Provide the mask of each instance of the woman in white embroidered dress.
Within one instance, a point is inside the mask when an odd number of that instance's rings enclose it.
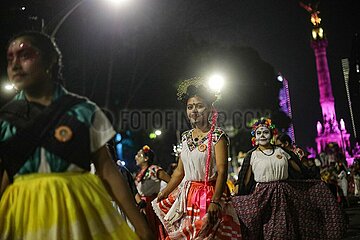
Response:
[[[217,111],[211,106],[216,99],[215,94],[210,94],[208,90],[205,88],[201,78],[194,78],[185,81],[179,86],[178,93],[178,98],[186,103],[187,115],[193,127],[191,130],[187,131],[182,134],[182,149],[178,165],[173,174],[166,188],[158,194],[158,198],[152,202],[154,210],[163,224],[168,234],[168,239],[241,239],[240,226],[234,210],[229,200],[229,192],[226,185],[228,162],[228,147],[229,141],[227,136],[221,128],[215,127]],[[212,125],[208,120],[211,115],[212,112]]]
[[[161,181],[166,183],[170,180],[170,176],[160,167],[153,164],[155,156],[154,152],[147,144],[138,151],[135,157],[136,165],[140,167],[141,170],[138,172],[135,178],[135,182],[138,192],[135,198],[139,207],[143,213],[145,213],[148,224],[155,234],[157,240],[161,240],[166,238],[166,233],[161,223],[157,217],[151,205],[151,201],[155,199],[160,191],[161,187]]]

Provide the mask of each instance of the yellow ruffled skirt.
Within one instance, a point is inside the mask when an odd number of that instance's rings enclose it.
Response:
[[[33,174],[23,175],[16,178],[14,182],[6,190],[0,202],[0,239],[3,240],[31,240],[49,239],[53,240],[62,239],[67,240],[74,239],[79,240],[102,239],[139,239],[135,233],[131,230],[114,207],[112,206],[111,199],[100,179],[95,175],[88,173],[67,173]]]

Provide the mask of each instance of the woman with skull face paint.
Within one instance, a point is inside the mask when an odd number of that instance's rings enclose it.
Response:
[[[271,119],[262,118],[253,125],[252,136],[253,134],[252,142],[255,148],[248,152],[245,158],[239,174],[237,183],[238,187],[237,192],[238,196],[233,197],[232,201],[240,220],[244,239],[340,239],[345,229],[344,221],[341,211],[332,195],[324,183],[318,180],[300,180],[290,179],[290,176],[296,176],[296,174],[290,174],[291,171],[300,172],[300,168],[285,150],[280,147],[271,144],[272,137],[276,134],[276,129],[274,124],[272,124]]]
[[[212,104],[216,99],[215,94],[211,94],[204,84],[203,79],[199,78],[192,78],[181,83],[178,89],[178,98],[185,103],[187,115],[193,128],[187,131],[182,134],[182,149],[177,167],[172,175],[168,185],[158,194],[158,198],[153,201],[152,204],[156,214],[162,222],[168,234],[168,239],[241,239],[240,227],[238,219],[229,199],[230,195],[226,185],[228,157],[228,147],[229,141],[227,136],[223,130],[215,125],[217,113]]]
[[[273,136],[277,134],[277,130],[274,124],[272,124],[271,119],[262,118],[253,124],[251,135],[252,133],[252,143],[255,147],[251,152],[247,154],[247,160],[251,160],[246,162],[247,165],[241,170],[238,183],[240,183],[237,191],[241,194],[247,194],[253,191],[256,182],[268,182],[288,179],[290,170],[291,171],[301,172],[300,168],[291,158],[289,154],[280,147],[276,146],[271,143]],[[244,181],[239,180],[244,178]]]
[[[106,143],[112,138],[115,132],[103,112],[93,103],[87,99],[68,92],[61,84],[61,54],[54,41],[47,35],[37,32],[22,32],[9,41],[7,55],[8,64],[7,69],[9,78],[19,92],[14,99],[0,110],[0,169],[3,169],[0,196],[0,239],[140,239],[130,228],[112,205],[111,200],[114,199],[127,215],[135,227],[135,231],[143,239],[152,239],[152,233],[136,207],[129,189],[125,181],[121,176],[106,147]],[[95,165],[98,176],[89,173],[91,161]]]

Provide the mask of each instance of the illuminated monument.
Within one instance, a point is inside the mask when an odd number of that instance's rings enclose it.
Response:
[[[324,31],[320,25],[321,19],[319,16],[319,11],[314,7],[310,5],[307,5],[301,4],[311,15],[311,23],[313,24],[311,46],[315,53],[318,82],[321,110],[322,108],[322,121],[317,121],[317,135],[316,140],[318,153],[324,151],[325,147],[328,143],[335,142],[342,148],[346,155],[348,155],[346,151],[350,146],[350,135],[347,131],[343,119],[340,120],[340,127],[337,121],[332,90],[331,82],[328,65],[326,52],[326,48],[328,44]]]

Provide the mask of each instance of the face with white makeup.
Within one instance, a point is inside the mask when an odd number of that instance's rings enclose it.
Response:
[[[190,98],[187,101],[186,109],[188,118],[189,118],[191,124],[197,126],[202,126],[209,125],[208,119],[211,112],[211,108],[209,104],[204,101],[201,97],[195,96]]]
[[[255,132],[255,138],[258,145],[265,147],[270,146],[270,141],[272,137],[272,134],[270,129],[265,126],[261,126],[257,128]]]

